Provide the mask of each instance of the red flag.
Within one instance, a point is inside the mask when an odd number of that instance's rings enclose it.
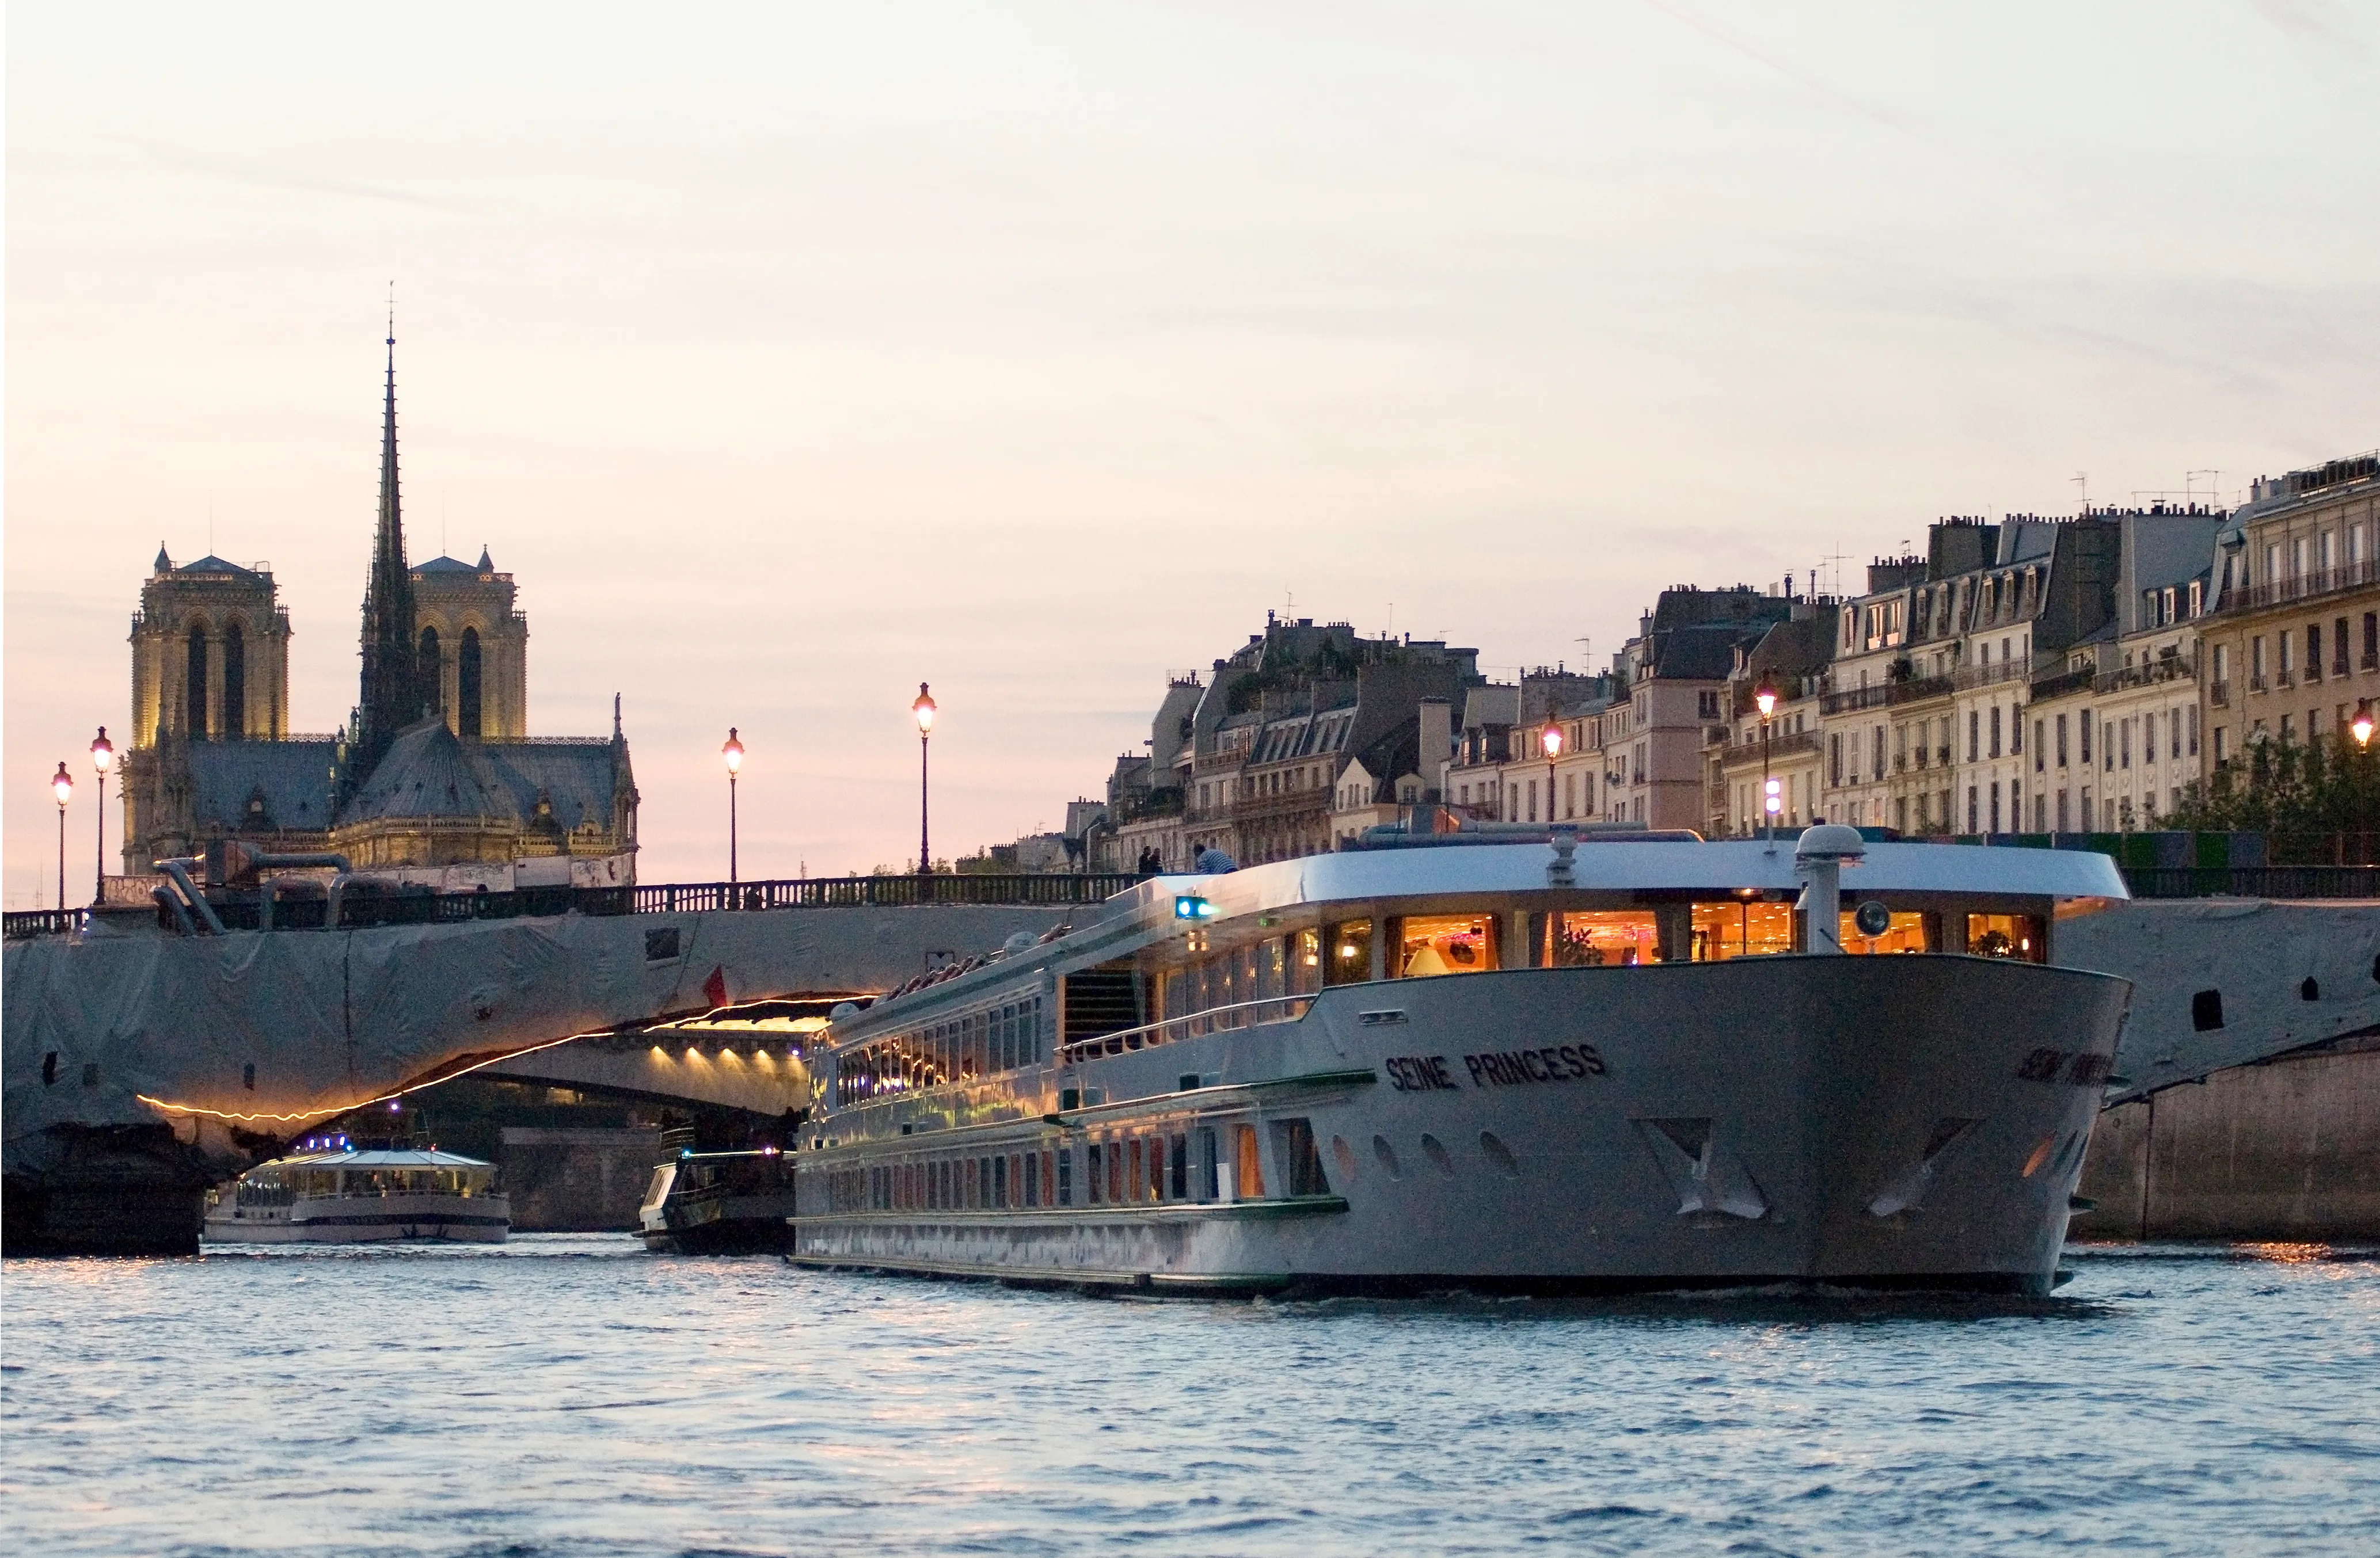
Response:
[[[703,987],[703,993],[708,1005],[713,1008],[728,1005],[727,984],[723,967],[715,965]]]

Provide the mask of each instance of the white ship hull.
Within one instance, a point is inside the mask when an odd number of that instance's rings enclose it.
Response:
[[[1335,987],[1319,994],[1303,1020],[1235,1029],[979,1085],[950,1110],[946,1130],[830,1144],[803,1155],[795,1259],[807,1263],[1184,1291],[1406,1290],[1441,1286],[1596,1291],[1778,1283],[2046,1292],[2053,1285],[2074,1186],[2129,997],[2124,981],[2073,970],[1963,957],[1767,957],[1652,967],[1533,970]],[[891,1172],[953,1160],[981,1165],[955,1206],[898,1212],[884,1205]],[[1120,1202],[1086,1194],[1090,1145],[1100,1144],[1103,1180],[1135,1137],[1163,1143],[1167,1170]],[[1011,1164],[1067,1153],[1069,1205],[1024,1205]],[[1202,1144],[1225,1142],[1213,1176],[1176,1170],[1174,1139]]]
[[[384,1241],[504,1243],[509,1232],[509,1200],[498,1193],[466,1197],[443,1194],[405,1194],[298,1198],[284,1206],[209,1206],[202,1234],[207,1243],[347,1243]]]

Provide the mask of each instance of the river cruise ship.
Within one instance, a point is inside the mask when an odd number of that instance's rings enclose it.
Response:
[[[232,1186],[210,1192],[202,1231],[208,1243],[335,1243],[386,1241],[503,1243],[510,1227],[508,1197],[495,1186],[495,1166],[484,1161],[431,1149],[359,1149],[339,1142],[269,1162],[250,1170]]]
[[[1776,1283],[2047,1292],[2131,992],[2125,980],[2057,964],[2058,922],[2126,896],[2111,861],[2094,853],[1865,841],[1854,829],[1826,826],[1778,842],[1551,839],[1353,851],[1208,876],[1157,877],[1109,900],[1092,922],[945,968],[862,1008],[841,1007],[816,1051],[818,1101],[797,1156],[796,1262],[1175,1292],[1499,1290],[1595,1292]]]

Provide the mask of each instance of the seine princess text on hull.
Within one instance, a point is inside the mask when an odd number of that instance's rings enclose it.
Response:
[[[1594,1289],[1787,1281],[2046,1290],[2130,990],[2124,981],[2051,964],[2056,919],[2125,892],[2103,856],[1862,842],[1850,829],[1812,829],[1800,844],[1603,841],[1350,852],[1142,885],[1081,930],[952,970],[839,1020],[828,1030],[818,1111],[801,1154],[795,1259],[815,1263],[1189,1290],[1466,1286]],[[1858,906],[1809,916],[1795,901]]]

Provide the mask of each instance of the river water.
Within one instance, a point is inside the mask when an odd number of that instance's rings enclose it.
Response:
[[[495,1250],[285,1250],[157,1262],[11,1262],[0,1276],[0,1543],[24,1553],[572,1554],[900,1552],[2001,1552],[2089,1548],[2143,1552],[2380,1552],[2380,1256],[2313,1248],[2075,1250],[2076,1280],[2051,1301],[1765,1295],[1586,1301],[1442,1299],[1269,1303],[1094,1299],[978,1285],[800,1272],[776,1261],[650,1257],[626,1238],[528,1237]]]

